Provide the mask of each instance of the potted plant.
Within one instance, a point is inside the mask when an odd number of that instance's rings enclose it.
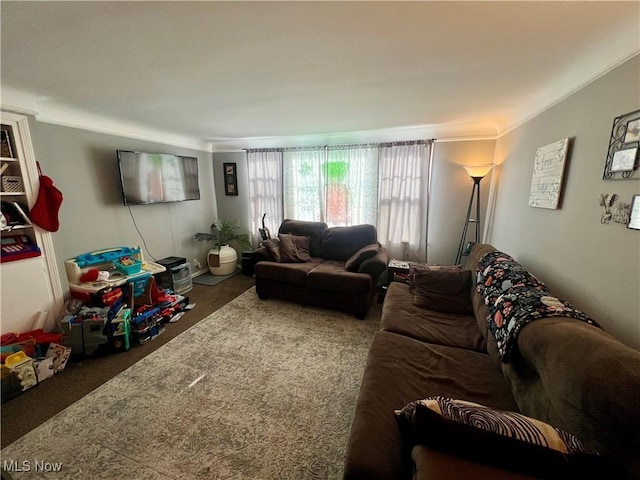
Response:
[[[238,221],[232,222],[225,219],[215,219],[210,228],[211,233],[195,233],[194,238],[199,241],[213,241],[213,246],[207,256],[207,262],[211,274],[216,275],[227,275],[233,273],[236,269],[238,256],[236,250],[229,245],[230,242],[235,241],[243,248],[251,248],[251,240],[249,234],[245,233],[240,233],[240,225]]]

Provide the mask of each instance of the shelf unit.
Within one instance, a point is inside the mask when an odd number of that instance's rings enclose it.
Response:
[[[23,174],[22,159],[23,153],[22,148],[18,149],[19,143],[12,124],[3,122],[1,126],[2,132],[2,143],[0,153],[0,200],[11,204],[15,201],[23,212],[28,213],[28,208],[32,200],[29,195],[25,186],[28,181]],[[36,236],[32,225],[28,218],[12,219],[14,224],[9,227],[2,229],[2,237],[19,234],[20,235],[26,235],[30,241],[37,245]],[[16,224],[15,220],[19,220],[22,222]]]
[[[25,221],[12,225],[10,229],[3,229],[1,233],[3,244],[13,235],[25,236],[41,250],[39,255],[8,262],[6,256],[0,264],[1,288],[1,333],[29,331],[39,311],[47,312],[44,330],[49,330],[55,326],[55,318],[62,307],[64,300],[51,234],[37,226],[29,223],[28,216]],[[24,207],[25,213],[34,205],[39,187],[39,175],[27,117],[16,113],[0,111],[0,121],[2,128],[2,147],[0,151],[0,168],[4,168],[1,178],[12,177],[12,182],[0,181],[0,201],[5,202],[17,202]],[[4,143],[6,139],[10,139],[10,148]],[[16,188],[16,183],[22,183],[22,188]]]

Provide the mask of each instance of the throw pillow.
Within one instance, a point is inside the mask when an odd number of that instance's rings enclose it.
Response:
[[[345,263],[345,270],[352,272],[357,272],[359,267],[362,263],[364,261],[375,256],[378,252],[381,245],[377,242],[363,247],[351,256]]]
[[[409,287],[411,292],[413,292],[415,288],[415,284],[414,279],[415,275],[436,270],[451,271],[461,271],[462,267],[461,265],[445,266],[429,265],[417,263],[409,262]]]
[[[281,261],[280,248],[279,250],[280,241],[277,237],[276,238],[263,241],[262,244],[266,249],[270,256],[273,261],[279,262]]]
[[[403,431],[414,444],[420,444],[477,462],[542,478],[599,478],[592,475],[613,466],[595,451],[589,449],[576,437],[541,421],[513,412],[497,410],[471,402],[436,396],[412,402],[395,412]]]
[[[306,236],[300,236],[289,234],[279,234],[280,245],[280,262],[287,263],[303,263],[311,260],[310,253],[310,237]]]
[[[471,297],[471,288],[472,282],[471,271],[463,270],[458,266],[431,266],[410,264],[410,289],[413,294],[413,301],[414,305],[427,309],[446,313],[463,314],[469,314],[473,313]]]

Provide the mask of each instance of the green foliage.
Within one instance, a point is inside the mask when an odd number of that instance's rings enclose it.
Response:
[[[349,166],[347,162],[343,161],[332,161],[325,164],[327,179],[329,183],[340,183],[344,181],[348,172]]]
[[[245,233],[240,233],[240,226],[239,221],[234,222],[224,219],[214,219],[214,221],[210,227],[211,233],[195,233],[194,238],[199,241],[213,241],[213,248],[218,248],[231,242],[237,242],[242,248],[251,249],[251,240],[249,234]]]

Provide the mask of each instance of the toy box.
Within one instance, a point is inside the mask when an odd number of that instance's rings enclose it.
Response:
[[[141,271],[142,267],[142,262],[134,257],[123,257],[113,262],[113,263],[117,270],[125,275],[132,275]]]

